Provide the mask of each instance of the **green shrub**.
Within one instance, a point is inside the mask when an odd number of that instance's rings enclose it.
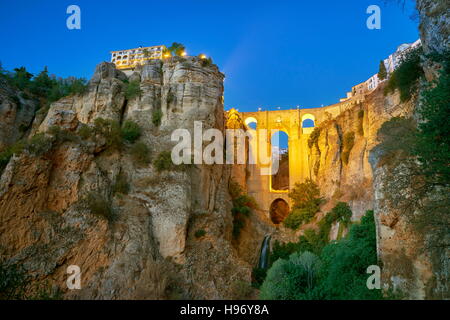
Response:
[[[0,262],[0,300],[24,299],[25,295],[25,290],[27,282],[26,276],[24,270],[17,264],[7,264],[3,262]]]
[[[123,123],[121,131],[123,139],[131,143],[134,143],[141,135],[141,129],[139,125],[135,122],[130,120],[128,120]]]
[[[94,129],[89,126],[90,125],[81,124],[77,130],[78,135],[84,140],[87,140],[92,137],[94,133]]]
[[[87,195],[86,200],[87,205],[89,209],[93,214],[102,218],[109,222],[113,222],[115,220],[115,216],[109,200],[105,198],[102,194],[96,192],[92,192]]]
[[[230,179],[228,186],[228,190],[230,195],[232,199],[233,206],[231,212],[233,216],[233,236],[236,240],[239,237],[241,230],[245,225],[245,221],[247,217],[251,214],[251,209],[256,209],[257,205],[255,199],[245,193],[240,185],[234,180]]]
[[[302,209],[307,209],[316,213],[319,209],[320,204],[323,202],[323,198],[320,195],[320,191],[316,183],[309,179],[308,178],[305,182],[301,183],[295,183],[294,188],[289,192],[289,196],[293,201],[293,208]]]
[[[275,243],[273,255],[277,254],[271,267],[268,271],[260,292],[261,299],[353,299],[382,299],[381,290],[369,290],[366,285],[368,275],[365,271],[369,265],[377,265],[375,224],[372,211],[367,211],[360,224],[352,225],[347,236],[340,240],[324,246],[320,234],[312,230],[306,230],[305,235],[301,237],[299,243],[288,246]]]
[[[138,96],[142,93],[142,90],[140,88],[140,82],[136,80],[135,80],[127,83],[125,83],[125,98],[129,100],[134,98]]]
[[[127,176],[123,173],[121,172],[117,177],[115,182],[113,186],[113,191],[116,195],[116,193],[124,194],[128,194],[129,190],[130,190],[130,186],[128,182]]]
[[[326,221],[332,223],[336,222],[340,222],[345,226],[346,226],[350,223],[352,215],[352,212],[348,204],[344,202],[338,202],[334,208],[327,215],[325,218]]]
[[[174,165],[171,158],[171,152],[169,151],[162,151],[157,157],[154,161],[153,164],[158,172],[160,172],[168,170],[172,170],[174,169]]]
[[[314,254],[307,251],[302,253],[295,253],[290,256],[288,260],[280,259],[276,261],[268,271],[266,278],[261,287],[260,295],[260,299],[267,300],[306,300],[315,298],[314,291],[317,281],[317,275],[320,269],[320,259]]]
[[[45,135],[44,133],[39,133],[35,135],[28,141],[28,142],[26,146],[27,151],[32,155],[36,156],[40,156],[48,152],[53,146],[53,140]]]
[[[154,110],[152,114],[152,123],[156,126],[160,126],[163,114],[161,110]]]
[[[111,120],[107,120],[102,118],[97,118],[94,122],[94,132],[100,135],[104,138],[106,143],[106,147],[115,150],[120,150],[123,145],[122,133],[120,125],[118,121]]]
[[[393,93],[397,88],[400,92],[400,98],[402,102],[409,101],[413,93],[417,88],[417,84],[419,79],[423,77],[424,73],[420,63],[420,57],[422,53],[422,47],[409,51],[402,61],[398,68],[392,73],[390,79],[389,79],[384,92],[386,94]]]
[[[137,164],[142,165],[146,165],[150,163],[150,150],[148,146],[144,143],[142,142],[138,142],[133,145],[130,150],[130,153],[133,159]]]
[[[348,132],[344,134],[342,150],[341,157],[342,162],[347,165],[349,160],[349,155],[354,145],[355,136],[354,132]]]
[[[73,94],[79,94],[81,95],[87,92],[88,86],[88,84],[86,80],[82,78],[80,79],[73,79],[73,80],[70,85],[69,90],[70,93]]]
[[[450,131],[448,122],[450,115],[450,50],[442,54],[435,54],[431,56],[433,60],[441,64],[443,67],[438,78],[426,86],[422,94],[421,101],[418,111],[419,116],[423,121],[419,122],[417,136],[417,142],[414,148],[414,154],[418,156],[423,172],[426,176],[430,184],[436,184],[448,187],[450,183]]]
[[[48,133],[52,135],[55,139],[57,143],[62,143],[67,141],[78,142],[78,137],[74,134],[68,130],[62,129],[58,126],[51,126],[48,131]]]
[[[366,270],[369,265],[377,265],[375,221],[374,223],[373,211],[367,211],[360,224],[354,224],[346,237],[324,248],[321,255],[322,264],[321,273],[321,284],[317,291],[317,296],[322,299],[382,299],[381,290],[369,290],[366,285],[368,276]]]
[[[200,238],[206,235],[206,231],[202,229],[199,229],[201,230],[197,230],[195,233],[195,236],[196,238]]]
[[[310,222],[311,220],[314,216],[316,212],[306,208],[302,208],[304,209],[294,209],[286,218],[283,222],[286,227],[291,229],[294,230],[298,229],[302,224]]]

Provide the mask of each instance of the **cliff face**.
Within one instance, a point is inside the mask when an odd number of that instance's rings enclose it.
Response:
[[[153,160],[163,151],[170,151],[174,143],[170,141],[171,131],[177,128],[192,130],[194,121],[203,121],[203,128],[223,128],[223,76],[214,65],[205,67],[197,57],[184,59],[175,57],[163,63],[159,61],[149,63],[130,76],[128,81],[138,81],[141,92],[137,97],[129,98],[124,94],[127,76],[108,63],[98,64],[86,94],[66,97],[52,104],[46,118],[39,124],[36,120],[32,134],[46,133],[45,145],[38,154],[27,150],[12,158],[1,177],[0,184],[0,240],[2,257],[10,262],[20,263],[33,278],[34,283],[49,283],[62,289],[68,298],[121,298],[233,298],[233,283],[239,280],[250,282],[250,266],[239,259],[231,244],[231,228],[230,200],[227,189],[229,170],[224,166],[191,166],[183,171],[178,169],[158,172],[152,164],[142,165],[133,160],[129,146],[108,150],[105,136],[82,140],[78,137],[81,127],[92,126],[98,118],[122,123],[130,119],[137,122],[143,130],[139,141],[149,146]],[[65,285],[68,265],[79,265],[82,273],[82,290],[69,291]],[[112,220],[93,214],[88,199],[91,195],[111,205]],[[126,195],[115,192],[115,186],[125,176],[129,190]],[[72,138],[60,139],[48,133],[56,125]],[[152,122],[153,115],[158,109],[162,114],[160,127]],[[193,235],[199,229],[205,230],[207,234],[198,239]]]
[[[421,214],[419,207],[414,205],[414,201],[418,198],[417,192],[422,192],[415,184],[420,185],[420,181],[414,181],[415,174],[414,169],[416,164],[413,160],[396,163],[382,162],[383,152],[375,148],[369,157],[373,170],[374,211],[377,225],[378,251],[380,260],[383,264],[382,273],[384,287],[398,290],[406,297],[412,299],[441,299],[449,297],[449,247],[450,241],[448,231],[441,234],[438,230],[420,229],[421,224],[411,218]],[[417,7],[420,17],[420,31],[424,54],[422,58],[422,64],[427,80],[437,79],[439,66],[425,55],[432,53],[442,53],[449,49],[450,21],[450,13],[448,9],[448,1],[441,1],[417,0]],[[426,203],[428,198],[436,201],[444,196],[440,190],[430,190],[427,195],[422,195],[422,202]],[[418,118],[416,113],[421,103],[417,98],[416,107],[408,115],[413,118]],[[428,221],[424,224],[435,223],[445,226],[445,221],[433,221],[432,215],[428,215]],[[400,204],[404,202],[411,204],[406,207]]]
[[[0,151],[6,147],[14,143],[25,135],[25,132],[32,122],[38,105],[37,102],[31,99],[25,94],[23,92],[17,91],[10,87],[6,81],[0,79],[0,117],[1,121],[0,132]]]
[[[366,210],[373,209],[373,195],[371,187],[373,183],[373,173],[369,161],[369,152],[378,144],[377,137],[377,132],[381,125],[392,117],[410,114],[413,108],[412,103],[401,104],[398,94],[384,96],[384,85],[381,85],[361,103],[352,108],[345,111],[337,117],[324,122],[318,126],[320,133],[316,139],[312,138],[309,151],[310,167],[312,178],[319,186],[323,196],[327,202],[322,208],[323,213],[329,210],[339,201],[348,202],[353,212],[353,220],[358,221]]]

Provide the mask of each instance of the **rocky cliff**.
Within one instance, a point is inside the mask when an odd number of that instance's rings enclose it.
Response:
[[[114,125],[120,125],[130,120],[136,122],[142,130],[138,143],[147,145],[153,160],[173,146],[170,137],[173,129],[182,127],[192,131],[194,121],[203,121],[203,128],[223,129],[223,76],[215,65],[204,65],[200,59],[174,57],[164,62],[156,61],[147,64],[128,77],[109,63],[98,64],[85,94],[68,96],[52,104],[41,124],[36,118],[31,136],[37,137],[29,148],[12,158],[0,178],[0,238],[2,259],[10,263],[20,263],[35,283],[47,283],[62,290],[66,297],[91,299],[170,298],[220,299],[234,297],[234,283],[250,280],[251,266],[239,259],[231,244],[231,204],[227,188],[230,168],[218,165],[198,165],[159,171],[149,161],[145,164],[135,161],[130,143],[114,147]],[[68,265],[80,266],[82,274],[82,290],[69,291],[66,285]],[[140,93],[132,98],[125,93],[129,83],[138,83]],[[100,135],[95,129],[103,124],[106,134]],[[195,236],[197,230],[205,230],[202,237]]]

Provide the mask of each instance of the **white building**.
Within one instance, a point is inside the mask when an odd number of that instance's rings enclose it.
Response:
[[[399,46],[396,51],[387,58],[384,62],[388,75],[395,71],[401,63],[403,59],[407,53],[421,45],[421,40],[419,39],[413,43],[406,43]],[[376,89],[380,83],[384,81],[379,79],[377,72],[375,75],[374,75],[364,82],[352,87],[352,91],[347,93],[347,97],[340,99],[340,103],[346,101],[356,96],[363,96],[367,93]]]
[[[388,73],[389,74],[393,72],[401,63],[402,60],[409,51],[416,48],[421,45],[421,40],[419,39],[413,43],[408,44],[408,43],[403,44],[398,47],[397,50],[386,59],[384,61],[385,66]]]

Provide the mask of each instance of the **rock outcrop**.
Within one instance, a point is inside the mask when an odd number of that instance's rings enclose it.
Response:
[[[0,117],[1,121],[0,132],[0,151],[13,144],[24,136],[34,118],[35,113],[38,107],[38,103],[30,98],[23,92],[17,91],[10,87],[6,81],[0,79]]]
[[[44,133],[46,147],[38,154],[26,151],[12,158],[1,177],[0,184],[0,231],[1,255],[6,261],[22,264],[35,283],[49,282],[62,290],[66,297],[91,299],[168,298],[222,299],[234,297],[233,283],[242,280],[250,283],[251,266],[239,258],[236,251],[231,245],[231,203],[228,190],[229,167],[214,165],[197,165],[160,172],[151,164],[138,164],[130,153],[131,146],[127,145],[115,149],[107,148],[107,137],[80,138],[79,133],[82,127],[92,127],[98,118],[121,124],[131,119],[143,129],[138,143],[144,143],[150,148],[152,159],[172,148],[171,133],[174,129],[185,128],[192,131],[194,121],[201,121],[204,129],[213,128],[223,130],[223,76],[215,65],[204,66],[199,58],[174,58],[167,60],[149,62],[128,78],[111,63],[98,64],[86,94],[68,96],[52,104],[45,119],[40,123],[35,123],[33,134]],[[68,265],[80,266],[82,274],[82,289],[70,291],[66,285]],[[125,95],[127,83],[138,81],[141,93],[132,98]],[[89,201],[96,201],[107,208],[107,217],[94,214]],[[116,192],[115,186],[124,176],[129,190],[125,194]],[[61,140],[49,133],[56,126],[71,138]],[[152,119],[157,111],[162,114],[160,125]],[[193,235],[200,229],[207,233],[200,239]]]

